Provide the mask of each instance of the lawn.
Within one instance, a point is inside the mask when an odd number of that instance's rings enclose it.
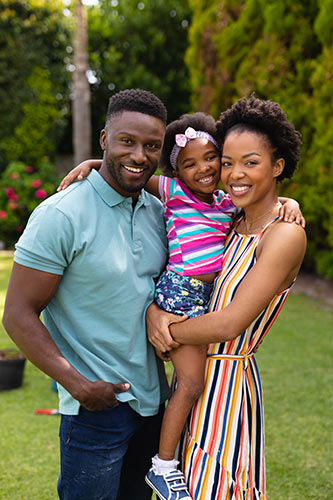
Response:
[[[332,453],[333,446],[332,429],[333,395],[332,391],[333,377],[332,369],[333,351],[333,311],[318,301],[298,295],[292,295],[288,299],[283,311],[258,352],[257,359],[261,372],[265,396],[267,484],[269,500],[331,500],[333,488]],[[58,448],[58,416],[34,416],[35,408],[51,408],[57,406],[57,396],[51,388],[51,380],[28,362],[26,369],[23,388],[0,392],[0,500],[45,500],[57,498],[56,489],[59,457]],[[0,313],[2,309],[13,254],[0,252]],[[13,345],[0,325],[0,348]]]

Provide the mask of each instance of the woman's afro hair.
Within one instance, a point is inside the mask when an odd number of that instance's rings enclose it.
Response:
[[[289,121],[286,114],[283,112],[278,103],[266,100],[261,100],[253,94],[248,98],[241,98],[229,109],[221,113],[220,117],[216,124],[218,140],[222,146],[228,134],[232,131],[242,132],[249,131],[265,136],[268,140],[273,151],[273,161],[279,158],[284,158],[285,162],[285,166],[283,171],[277,179],[291,178],[293,175],[299,160],[301,143],[300,134]]]
[[[178,119],[170,123],[166,128],[166,133],[160,161],[160,166],[163,174],[172,178],[174,170],[170,163],[170,155],[175,144],[175,136],[178,134],[183,134],[188,127],[191,127],[197,131],[203,131],[209,133],[217,142],[216,127],[215,120],[211,115],[201,112],[197,112],[192,114],[184,114]]]

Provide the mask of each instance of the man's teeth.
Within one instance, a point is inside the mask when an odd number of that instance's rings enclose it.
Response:
[[[245,191],[249,189],[249,186],[232,186],[232,189],[237,192],[241,192]]]
[[[125,169],[135,173],[138,173],[143,172],[144,169],[142,168],[138,168],[132,167],[125,165],[124,164]]]

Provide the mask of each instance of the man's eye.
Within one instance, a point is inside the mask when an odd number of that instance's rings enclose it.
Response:
[[[149,143],[148,145],[147,143],[147,148],[153,151],[155,151],[159,149],[160,149],[159,145],[153,143]]]

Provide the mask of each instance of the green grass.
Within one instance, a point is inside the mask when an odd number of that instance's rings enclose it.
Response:
[[[269,500],[331,500],[333,488],[332,456],[333,442],[331,429],[333,406],[332,396],[333,376],[332,372],[333,346],[333,311],[317,301],[298,295],[292,295],[288,299],[283,311],[258,352],[257,357],[262,377],[265,400],[267,483]],[[59,416],[36,416],[33,411],[37,408],[57,407],[57,396],[51,389],[51,379],[27,362],[23,387],[15,390],[0,392],[0,500],[42,500],[57,499],[56,484],[59,471],[58,432]],[[1,315],[13,255],[0,252],[0,311]],[[13,346],[0,325],[0,348]]]

